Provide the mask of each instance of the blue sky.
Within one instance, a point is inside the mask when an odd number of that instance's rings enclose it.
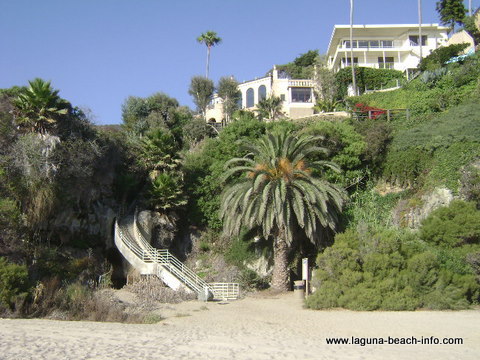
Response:
[[[349,24],[349,0],[145,0],[0,0],[0,89],[18,85],[26,85],[28,80],[38,77],[51,81],[62,97],[68,100],[74,105],[92,110],[94,122],[98,124],[121,123],[121,104],[130,95],[145,97],[157,92],[163,92],[179,100],[182,105],[193,106],[188,90],[191,77],[205,74],[206,47],[196,42],[197,36],[208,30],[216,31],[224,42],[212,50],[210,77],[216,82],[220,77],[233,75],[239,82],[263,76],[273,65],[289,62],[300,54],[312,49],[319,49],[321,54],[326,51],[334,24]],[[417,0],[355,0],[355,24],[418,23]],[[439,23],[435,9],[436,0],[423,0],[423,23]],[[480,0],[473,0],[474,9],[480,5]]]

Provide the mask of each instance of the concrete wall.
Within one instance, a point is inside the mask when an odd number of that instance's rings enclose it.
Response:
[[[463,52],[465,55],[473,46],[474,48],[475,44],[474,40],[466,31],[462,30],[462,31],[456,33],[451,36],[447,43],[447,46],[457,44],[468,43],[469,45]]]

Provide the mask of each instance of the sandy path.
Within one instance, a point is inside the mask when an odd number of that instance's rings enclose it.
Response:
[[[478,359],[480,352],[480,310],[455,312],[361,312],[339,311],[312,311],[302,309],[299,301],[291,294],[267,298],[251,298],[226,304],[190,302],[172,306],[163,313],[168,318],[155,325],[133,325],[112,323],[68,322],[45,320],[12,320],[0,319],[0,359],[192,359],[409,359]],[[325,338],[330,337],[354,337],[439,337],[462,337],[464,345],[327,345]]]

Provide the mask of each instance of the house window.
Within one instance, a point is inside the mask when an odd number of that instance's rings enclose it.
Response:
[[[350,42],[349,40],[345,40],[343,43],[344,47],[349,48],[350,48]],[[358,46],[358,44],[356,40],[353,40],[353,48],[357,48]]]
[[[237,102],[237,105],[239,109],[242,109],[243,105],[243,95],[240,91],[239,94]]]
[[[381,47],[386,48],[392,48],[393,46],[393,41],[391,40],[382,40],[381,43]]]
[[[393,46],[393,40],[354,40],[353,43],[353,48],[361,48],[365,49],[372,48],[392,48]],[[348,40],[344,40],[342,44],[344,48],[350,48],[350,41]]]
[[[262,101],[262,100],[266,99],[266,89],[265,85],[261,85],[258,89],[258,101]]]
[[[292,102],[307,103],[312,102],[312,88],[294,87],[292,89],[291,87],[291,92]]]
[[[343,58],[342,57],[341,62],[343,66],[344,67],[351,66],[351,57],[346,57],[348,58]],[[358,57],[354,57],[354,65],[358,65]]]
[[[417,35],[411,35],[409,36],[410,46],[419,46],[419,36]],[[427,36],[422,36],[422,46],[425,46],[427,42]]]
[[[361,48],[368,48],[369,46],[369,41],[363,40],[359,40],[358,43],[358,47]]]
[[[249,88],[246,93],[246,107],[249,108],[254,106],[254,92],[253,88]]]
[[[381,69],[394,69],[394,58],[392,57],[388,57],[382,58],[384,57],[378,57],[378,62],[380,70]]]
[[[285,94],[281,94],[280,97],[281,101],[285,101],[286,97],[285,98]]]

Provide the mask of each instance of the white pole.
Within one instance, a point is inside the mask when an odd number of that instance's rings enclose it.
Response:
[[[418,0],[418,7],[419,25],[419,37],[420,55],[420,61],[422,60],[423,56],[423,50],[422,31],[422,4],[421,0]]]
[[[350,45],[351,59],[352,79],[352,83],[353,91],[354,95],[358,95],[357,92],[354,61],[353,46],[353,20],[354,4],[354,0],[350,0]]]

